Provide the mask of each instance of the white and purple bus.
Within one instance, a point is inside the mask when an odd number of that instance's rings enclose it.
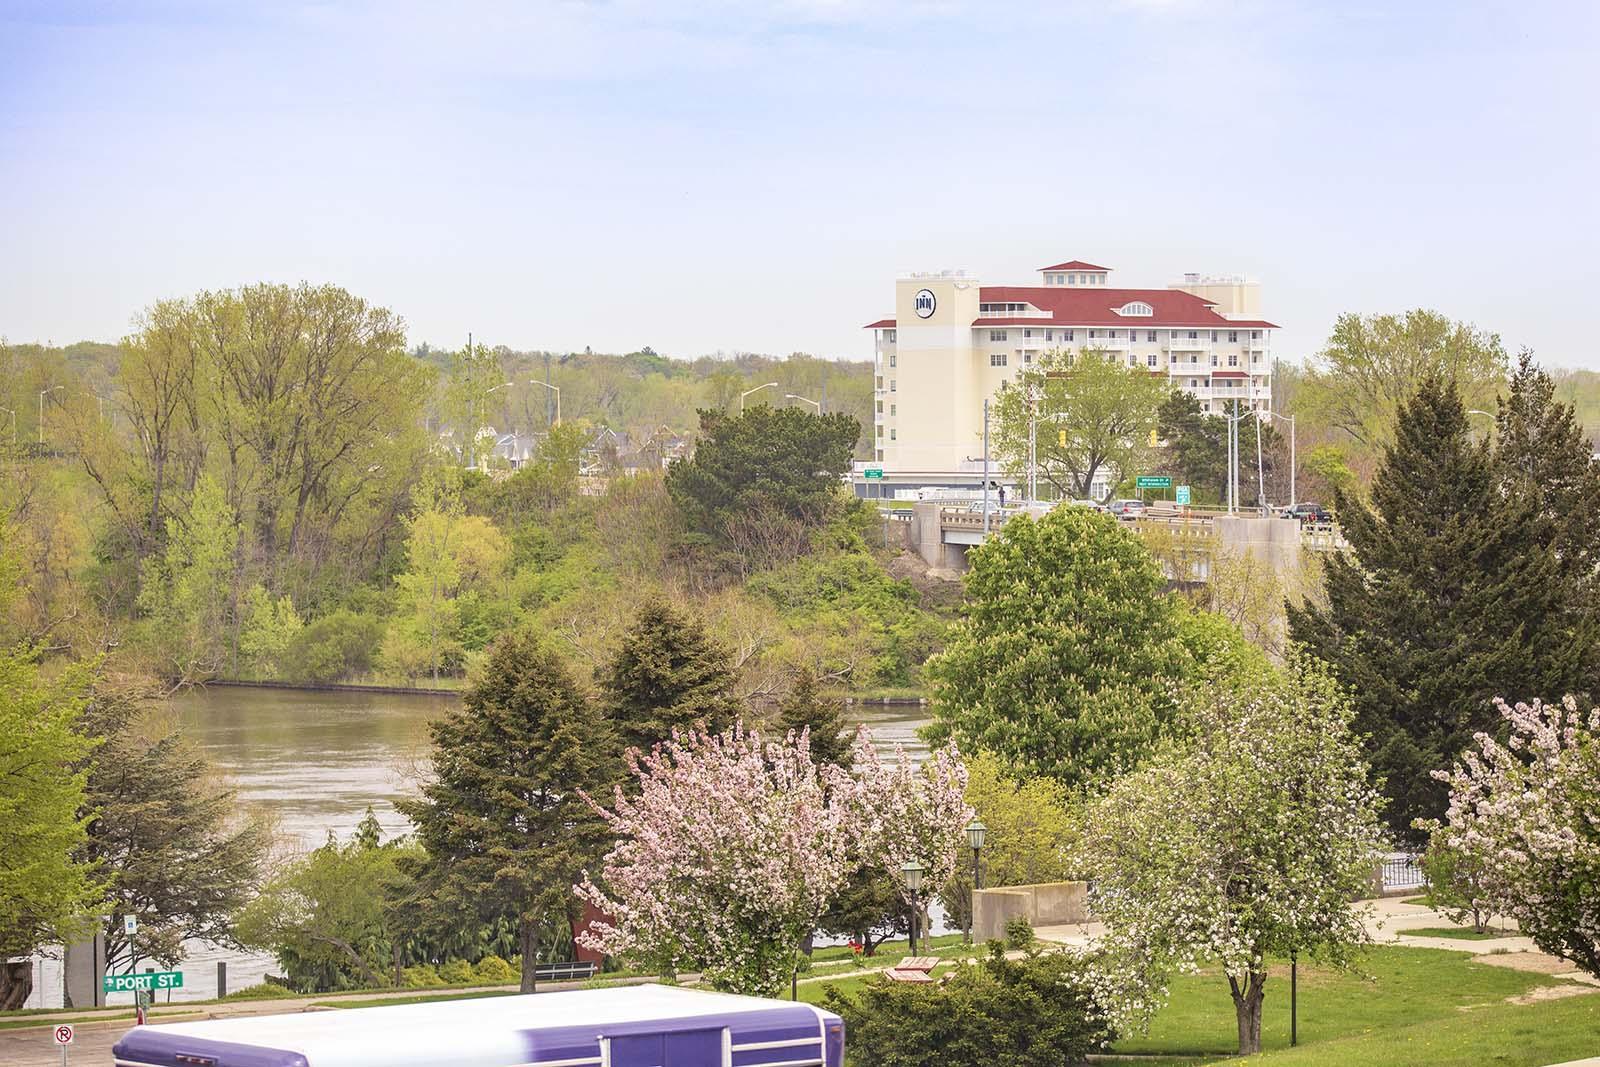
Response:
[[[843,1067],[843,1023],[838,1016],[803,1003],[724,994],[657,985],[608,988],[144,1026],[130,1031],[112,1048],[116,1067]]]

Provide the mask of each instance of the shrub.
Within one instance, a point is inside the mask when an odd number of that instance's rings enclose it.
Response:
[[[1025,916],[1019,916],[1008,921],[1005,925],[1004,931],[1005,935],[1004,942],[1006,948],[1014,950],[1026,948],[1034,943],[1035,933],[1030,921]]]
[[[405,968],[402,972],[402,984],[408,988],[423,988],[441,985],[443,980],[433,966],[425,964]]]
[[[439,979],[444,983],[452,985],[470,983],[474,978],[474,967],[465,960],[450,960],[441,965],[438,970]]]
[[[475,980],[487,984],[501,984],[518,980],[518,974],[506,960],[497,955],[488,955],[479,960],[473,969]]]
[[[383,639],[384,626],[377,618],[341,609],[313,621],[299,630],[284,656],[287,673],[294,680],[323,684],[369,672],[373,664],[373,655]]]
[[[982,965],[963,967],[935,985],[897,983],[881,976],[871,977],[853,997],[829,984],[822,1005],[844,1018],[854,1067],[897,1067],[909,1064],[983,1064],[987,1067],[1033,1067],[1082,1061],[1088,1053],[1103,1049],[1114,1036],[1105,1014],[1093,996],[1090,962],[1070,953],[1030,954],[1020,960],[1006,960],[1003,947],[995,944]]]

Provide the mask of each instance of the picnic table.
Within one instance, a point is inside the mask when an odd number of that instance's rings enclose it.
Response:
[[[938,957],[927,956],[905,957],[886,971],[886,977],[893,981],[917,983],[932,983],[931,971],[941,962]]]

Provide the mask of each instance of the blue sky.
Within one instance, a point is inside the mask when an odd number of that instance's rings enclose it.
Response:
[[[1161,285],[1187,270],[1258,275],[1283,357],[1315,352],[1337,313],[1430,306],[1532,347],[1551,365],[1600,367],[1590,316],[1600,284],[1600,3],[1098,1],[1039,4],[921,2],[345,2],[256,4],[0,0],[0,334],[10,341],[116,339],[152,300],[265,279],[334,281],[405,316],[412,340],[458,346],[467,335],[520,348],[626,350],[648,344],[672,356],[738,350],[865,357],[871,344],[859,326],[889,311],[896,272],[964,266],[993,283],[1031,282],[1037,266],[1076,256],[1115,268],[1114,285]]]

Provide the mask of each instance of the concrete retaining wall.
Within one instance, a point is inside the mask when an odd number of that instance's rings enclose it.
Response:
[[[974,892],[973,927],[975,943],[981,944],[989,940],[1004,939],[1006,923],[1016,918],[1025,917],[1034,927],[1087,922],[1089,918],[1087,903],[1087,882],[1069,881],[978,890]]]

